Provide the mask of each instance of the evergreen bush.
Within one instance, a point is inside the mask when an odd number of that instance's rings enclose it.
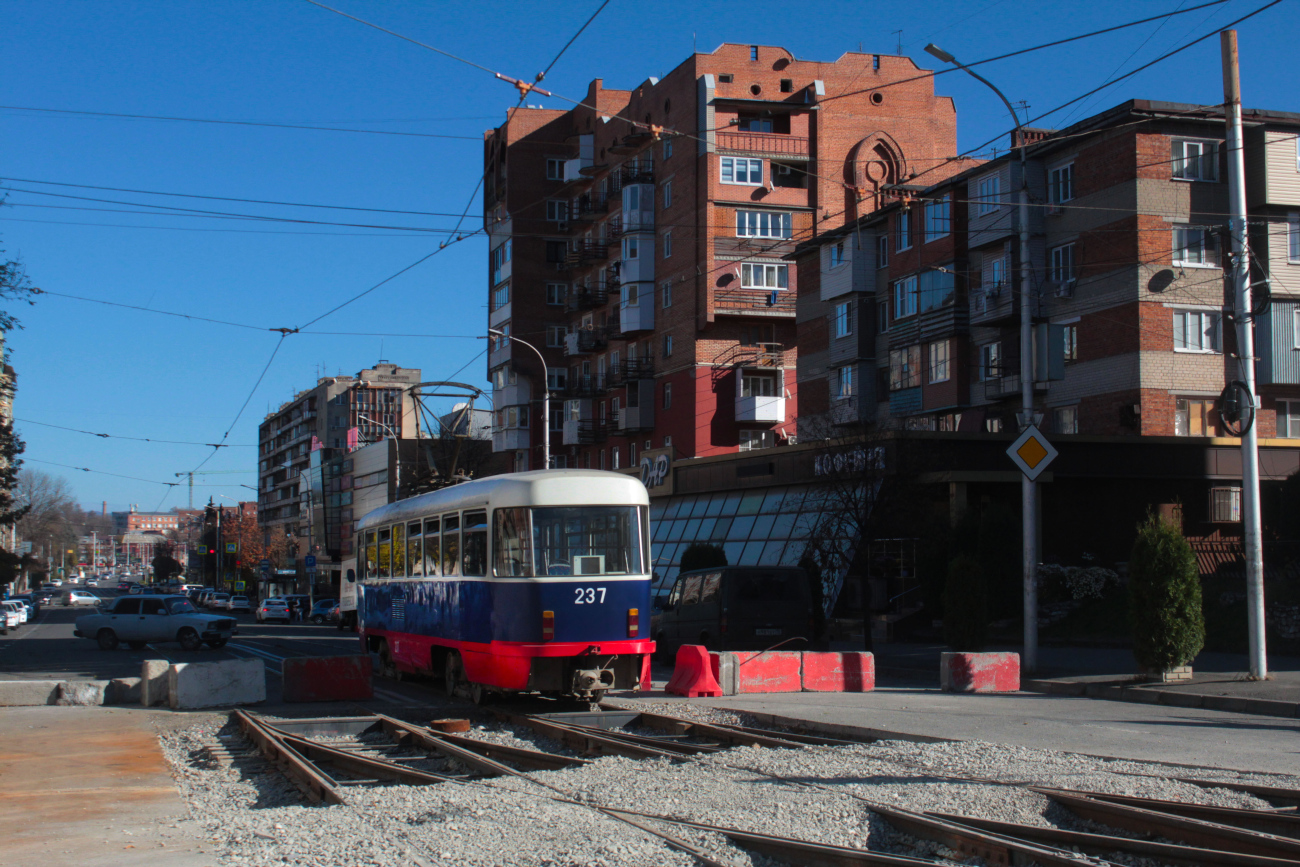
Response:
[[[978,559],[968,554],[960,554],[949,563],[943,602],[944,612],[944,640],[955,652],[976,652],[982,650],[986,644],[988,628],[988,589],[984,570]]]
[[[721,546],[698,542],[689,545],[681,555],[680,560],[680,571],[685,572],[700,569],[727,566],[728,560],[724,550]]]
[[[1205,631],[1200,580],[1194,553],[1177,525],[1152,513],[1139,528],[1129,561],[1129,618],[1132,631],[1134,655],[1140,665],[1149,671],[1164,671],[1189,664],[1205,645]]]

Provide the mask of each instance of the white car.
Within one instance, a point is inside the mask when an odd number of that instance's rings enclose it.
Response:
[[[4,600],[0,605],[8,611],[15,613],[19,619],[14,626],[19,626],[25,624],[28,619],[28,614],[26,606],[21,602],[10,600]]]
[[[228,609],[229,595],[224,593],[216,593],[210,597],[206,604],[209,609]]]
[[[227,601],[226,610],[231,612],[240,611],[247,611],[251,612],[252,608],[248,598],[245,596],[233,596]]]
[[[10,629],[17,629],[21,623],[19,613],[10,606],[0,606],[0,635],[7,634]]]
[[[101,599],[93,594],[86,591],[76,590],[72,590],[63,595],[62,599],[65,606],[97,606],[101,604]]]

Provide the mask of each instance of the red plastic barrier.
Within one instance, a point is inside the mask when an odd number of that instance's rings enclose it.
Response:
[[[941,688],[946,691],[983,693],[996,692],[1013,692],[1020,690],[1020,659],[1017,653],[1000,652],[982,653],[945,653],[941,654]]]
[[[646,692],[652,690],[651,658],[651,654],[647,653],[642,656],[642,662],[640,676],[639,687],[640,691]]]
[[[874,654],[866,652],[804,652],[802,659],[802,687],[804,691],[825,692],[864,692],[873,690],[875,686]]]
[[[367,655],[332,657],[287,657],[282,662],[283,701],[288,702],[339,701],[373,699],[371,658]]]
[[[743,652],[738,650],[734,654],[737,665],[737,692],[741,694],[798,692],[802,690],[802,651]]]
[[[673,676],[665,688],[668,693],[689,697],[718,697],[722,695],[722,691],[711,670],[708,651],[702,646],[694,645],[683,645],[678,649]]]

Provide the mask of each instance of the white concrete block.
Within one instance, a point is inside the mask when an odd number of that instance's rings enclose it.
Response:
[[[264,701],[266,697],[264,662],[260,659],[240,659],[205,663],[183,663],[171,665],[168,671],[168,700],[170,708],[181,709],[250,704]]]
[[[718,669],[716,677],[724,696],[738,695],[738,666],[736,656],[733,652],[717,652],[709,654],[718,660]]]
[[[142,662],[141,675],[141,690],[140,701],[143,706],[147,707],[168,704],[169,660],[146,660]]]
[[[92,681],[67,681],[58,683],[58,694],[54,704],[62,706],[100,706],[104,704],[104,696],[108,681],[102,680]]]
[[[0,681],[0,707],[30,706],[53,705],[58,695],[59,681],[49,680],[12,680],[10,681]]]

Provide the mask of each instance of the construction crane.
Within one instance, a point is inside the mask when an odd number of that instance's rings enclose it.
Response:
[[[251,471],[193,471],[191,472],[182,472],[174,473],[174,477],[178,477],[188,476],[188,508],[193,509],[193,499],[194,475],[229,474],[247,474]]]

